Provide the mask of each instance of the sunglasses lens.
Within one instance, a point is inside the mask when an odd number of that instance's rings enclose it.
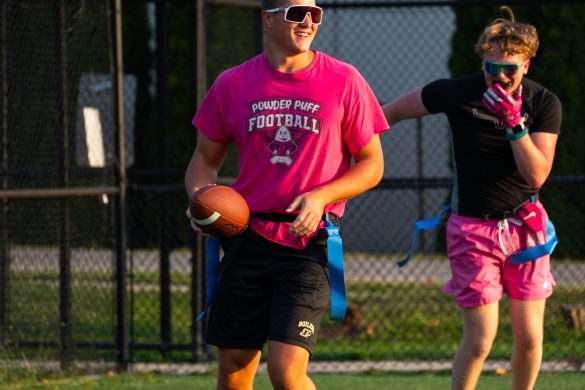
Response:
[[[308,13],[310,14],[312,23],[317,24],[321,23],[322,15],[322,11],[320,8],[308,6],[293,6],[289,7],[285,16],[286,20],[297,23],[302,23]]]
[[[514,76],[518,70],[518,66],[515,64],[498,64],[490,62],[485,62],[484,67],[485,71],[493,76],[497,76],[501,71],[508,77]]]
[[[510,77],[517,73],[518,67],[515,65],[506,65],[508,66],[504,66],[502,70],[507,77]]]

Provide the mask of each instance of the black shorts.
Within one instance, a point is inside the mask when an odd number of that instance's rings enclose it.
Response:
[[[326,234],[313,238],[305,249],[296,249],[274,243],[253,232],[248,232],[243,242],[220,278],[210,309],[206,339],[206,343],[225,348],[248,349],[261,350],[268,339],[302,347],[311,353],[316,342],[321,320],[329,304],[330,292],[327,259]],[[225,239],[221,246],[229,250],[230,241]]]

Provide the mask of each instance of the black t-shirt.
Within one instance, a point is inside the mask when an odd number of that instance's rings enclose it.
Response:
[[[453,212],[466,216],[478,216],[511,210],[527,200],[533,195],[538,192],[538,188],[531,188],[521,176],[516,165],[509,140],[507,140],[504,127],[484,106],[481,100],[487,88],[482,74],[476,76],[435,80],[422,88],[422,102],[430,113],[446,113],[451,127],[455,169],[455,180],[452,201]],[[523,95],[522,113],[530,133],[539,132],[560,133],[560,129],[562,113],[560,100],[552,92],[530,79],[522,78]]]

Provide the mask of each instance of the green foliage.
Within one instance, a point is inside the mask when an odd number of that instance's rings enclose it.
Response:
[[[191,123],[196,110],[196,93],[194,29],[193,21],[194,13],[193,4],[186,2],[167,2],[164,10],[167,36],[164,59],[164,66],[166,70],[164,111],[160,111],[162,102],[157,101],[155,72],[156,68],[156,51],[149,46],[149,41],[156,39],[154,33],[150,30],[146,4],[124,8],[124,50],[125,72],[137,76],[138,82],[135,123],[135,163],[129,172],[131,185],[182,187],[184,173],[196,145],[196,133]],[[260,14],[257,8],[207,5],[205,13],[207,78],[209,86],[222,71],[238,64],[262,51],[262,38]],[[187,205],[187,199],[183,192],[171,195],[130,191],[128,200],[129,242],[132,248],[157,245],[163,233],[159,232],[158,237],[153,237],[143,233],[151,226],[169,226],[174,222],[184,225],[186,229],[176,229],[170,239],[171,248],[189,242],[191,232],[184,216]],[[231,146],[219,176],[236,177],[239,169],[237,150]],[[164,115],[161,135],[158,126],[159,114]],[[132,175],[138,171],[150,170],[149,176]]]
[[[563,120],[551,176],[583,175],[585,168],[585,154],[583,150],[585,143],[585,132],[579,131],[581,124],[580,106],[585,97],[585,91],[582,87],[582,81],[585,77],[585,41],[581,38],[585,33],[585,26],[582,22],[585,18],[585,4],[554,4],[544,5],[512,6],[517,21],[534,25],[539,33],[540,45],[536,57],[532,59],[528,77],[547,87],[559,97],[563,106]],[[558,231],[560,243],[555,253],[556,258],[567,258],[578,255],[579,246],[570,244],[580,242],[580,234],[585,228],[585,205],[582,200],[575,199],[582,185],[573,184],[569,187],[553,187],[548,183],[542,191],[548,201],[544,203]],[[452,54],[449,64],[452,75],[459,76],[478,73],[480,65],[480,58],[474,51],[474,45],[485,26],[489,25],[495,18],[502,16],[496,6],[455,7],[456,21],[456,29],[452,41]]]
[[[477,73],[481,70],[481,60],[475,52],[474,47],[479,36],[485,27],[493,20],[493,16],[497,14],[497,7],[455,7],[454,9],[456,16],[456,28],[451,40],[452,54],[449,61],[449,68],[452,76],[457,77]]]
[[[208,87],[212,84],[222,71],[237,65],[262,52],[262,35],[260,13],[258,8],[240,7],[227,7],[223,5],[210,5],[206,9],[206,17],[207,23],[206,30],[208,37],[206,43],[206,58]],[[237,177],[239,169],[237,150],[233,146],[229,151],[220,173],[220,176]]]
[[[157,149],[155,119],[155,100],[150,91],[151,87],[151,70],[154,66],[154,54],[150,49],[148,43],[151,37],[148,23],[146,6],[141,5],[123,7],[123,45],[124,73],[134,75],[137,79],[136,104],[135,108],[134,127],[135,167],[142,168],[155,168],[157,161]]]
[[[570,175],[583,174],[585,169],[585,154],[582,149],[585,144],[585,133],[577,130],[581,127],[582,118],[579,111],[575,108],[580,107],[585,96],[585,91],[582,87],[582,81],[585,76],[585,69],[582,65],[585,60],[585,43],[582,38],[585,31],[585,27],[582,23],[585,17],[585,4],[553,5],[532,7],[530,16],[534,18],[534,24],[539,31],[541,44],[537,57],[533,60],[531,71],[531,77],[545,85],[558,95],[563,105],[563,116],[562,133],[558,144],[553,174],[560,175]]]
[[[206,9],[207,31],[208,37],[206,54],[208,86],[212,83],[222,71],[238,64],[262,52],[262,25],[260,13],[258,8],[240,7],[228,7],[224,5],[210,5]]]

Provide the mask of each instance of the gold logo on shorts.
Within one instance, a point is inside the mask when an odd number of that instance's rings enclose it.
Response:
[[[314,334],[314,326],[311,322],[307,321],[299,321],[298,326],[300,328],[302,328],[301,332],[298,334],[303,337],[308,338]]]

